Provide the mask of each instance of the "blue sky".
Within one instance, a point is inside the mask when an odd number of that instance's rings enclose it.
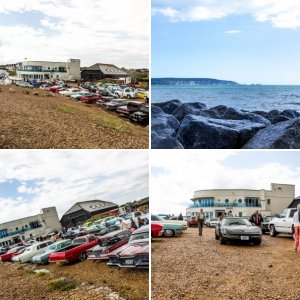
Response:
[[[26,58],[30,60],[41,60],[66,61],[70,58],[80,58],[83,66],[89,66],[98,62],[107,63],[113,63],[119,66],[138,68],[149,66],[149,50],[150,6],[148,0],[89,0],[88,6],[85,1],[77,0],[36,0],[32,1],[18,0],[10,1],[0,0],[0,64],[16,63],[22,61]]]
[[[20,218],[39,213],[40,209],[55,205],[60,216],[78,201],[97,199],[109,201],[119,204],[149,196],[148,159],[148,151],[135,152],[129,151],[92,151],[88,154],[84,151],[10,151],[3,150],[0,154],[0,223],[11,220]]]
[[[156,150],[151,152],[151,208],[154,213],[170,213],[179,214],[180,212],[184,213],[187,206],[191,204],[190,200],[193,196],[194,191],[204,189],[228,189],[232,188],[243,189],[270,189],[271,183],[292,184],[296,185],[296,196],[300,196],[300,151],[276,151],[214,150],[200,150],[202,151],[188,150],[179,152],[173,151]]]
[[[271,0],[265,1],[270,4],[266,6],[255,5],[255,1],[238,1],[218,0],[206,1],[202,0],[180,1],[163,1],[153,0],[152,17],[152,77],[206,77],[237,81],[241,83],[290,84],[300,84],[300,23],[300,5],[294,6],[283,2],[279,5],[279,1]],[[242,9],[237,3],[246,3]],[[220,7],[222,2],[225,7]]]

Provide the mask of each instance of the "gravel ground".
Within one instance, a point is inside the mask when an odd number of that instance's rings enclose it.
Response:
[[[43,276],[38,276],[31,271],[35,267],[30,264],[25,264],[21,265],[16,263],[6,263],[0,264],[0,284],[1,282],[0,297],[1,300],[35,300],[44,299],[48,300],[52,299],[61,300],[59,299],[80,300],[89,299],[100,300],[122,300],[126,299],[139,300],[144,300],[149,298],[148,284],[149,272],[138,270],[112,269],[108,267],[105,262],[84,261],[84,262],[60,266],[56,264],[52,264],[37,267],[37,269],[46,269],[51,272]],[[76,282],[76,288],[68,291],[48,291],[47,285],[52,279],[66,277]]]
[[[190,228],[181,237],[156,239],[152,241],[152,299],[270,299],[300,299],[300,270],[299,266],[300,254],[293,251],[293,239],[287,236],[280,236],[273,238],[264,234],[261,246],[234,244],[236,245],[221,245],[215,240],[213,228],[205,228],[203,237],[197,234],[197,228]]]
[[[81,148],[109,149],[107,148],[139,149],[148,148],[149,140],[149,128],[132,123],[127,119],[118,117],[115,112],[108,112],[97,105],[89,105],[74,101],[66,97],[58,95],[51,97],[47,97],[45,91],[38,89],[30,90],[14,86],[16,93],[9,93],[9,86],[0,86],[0,148],[16,148],[29,149],[33,148],[42,149],[48,148],[67,149]],[[32,94],[36,92],[40,94],[37,96]],[[24,94],[25,90],[31,94]]]

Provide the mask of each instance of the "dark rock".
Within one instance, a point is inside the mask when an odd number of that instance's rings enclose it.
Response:
[[[185,103],[173,110],[172,114],[177,120],[182,121],[186,115],[198,115],[200,114],[202,110],[206,109],[206,105],[202,103],[198,102],[193,102],[195,103]]]
[[[259,130],[265,127],[265,125],[253,122],[249,120],[223,120],[210,118],[199,116],[186,116],[182,122],[177,133],[177,138],[186,149],[219,149],[240,148]]]
[[[160,103],[156,103],[153,105],[160,107],[164,112],[168,114],[172,114],[173,111],[182,105],[183,104],[179,101],[181,100],[171,100],[169,101]]]
[[[248,149],[300,149],[300,120],[298,117],[297,119],[293,119],[275,124],[270,125],[256,133],[247,143],[243,148]]]
[[[297,111],[288,109],[281,112],[277,110],[271,110],[270,112],[260,111],[255,111],[252,113],[260,115],[267,119],[273,124],[290,120],[296,118],[298,118],[300,115]]]
[[[166,149],[183,148],[179,141],[175,137],[176,133],[179,127],[179,122],[174,117],[163,112],[158,106],[152,105],[151,112],[152,117],[151,118],[151,144],[152,149]]]

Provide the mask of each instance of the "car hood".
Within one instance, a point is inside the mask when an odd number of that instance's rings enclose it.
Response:
[[[233,225],[229,226],[222,226],[222,228],[225,228],[227,232],[238,233],[261,233],[261,229],[259,227],[251,225]]]
[[[144,254],[149,254],[149,243],[147,242],[148,243],[144,243],[128,244],[128,245],[125,249],[120,252],[119,251],[119,256],[134,256]]]

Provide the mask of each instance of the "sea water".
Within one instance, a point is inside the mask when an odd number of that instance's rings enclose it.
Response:
[[[205,103],[208,108],[220,105],[224,105],[230,107],[241,110],[254,111],[258,110],[267,111],[275,109],[279,110],[292,109],[300,112],[300,86],[262,85],[176,85],[172,86],[168,85],[152,85],[151,95],[152,103],[158,102],[162,102],[170,100],[177,99],[184,103],[191,102],[198,102]]]

